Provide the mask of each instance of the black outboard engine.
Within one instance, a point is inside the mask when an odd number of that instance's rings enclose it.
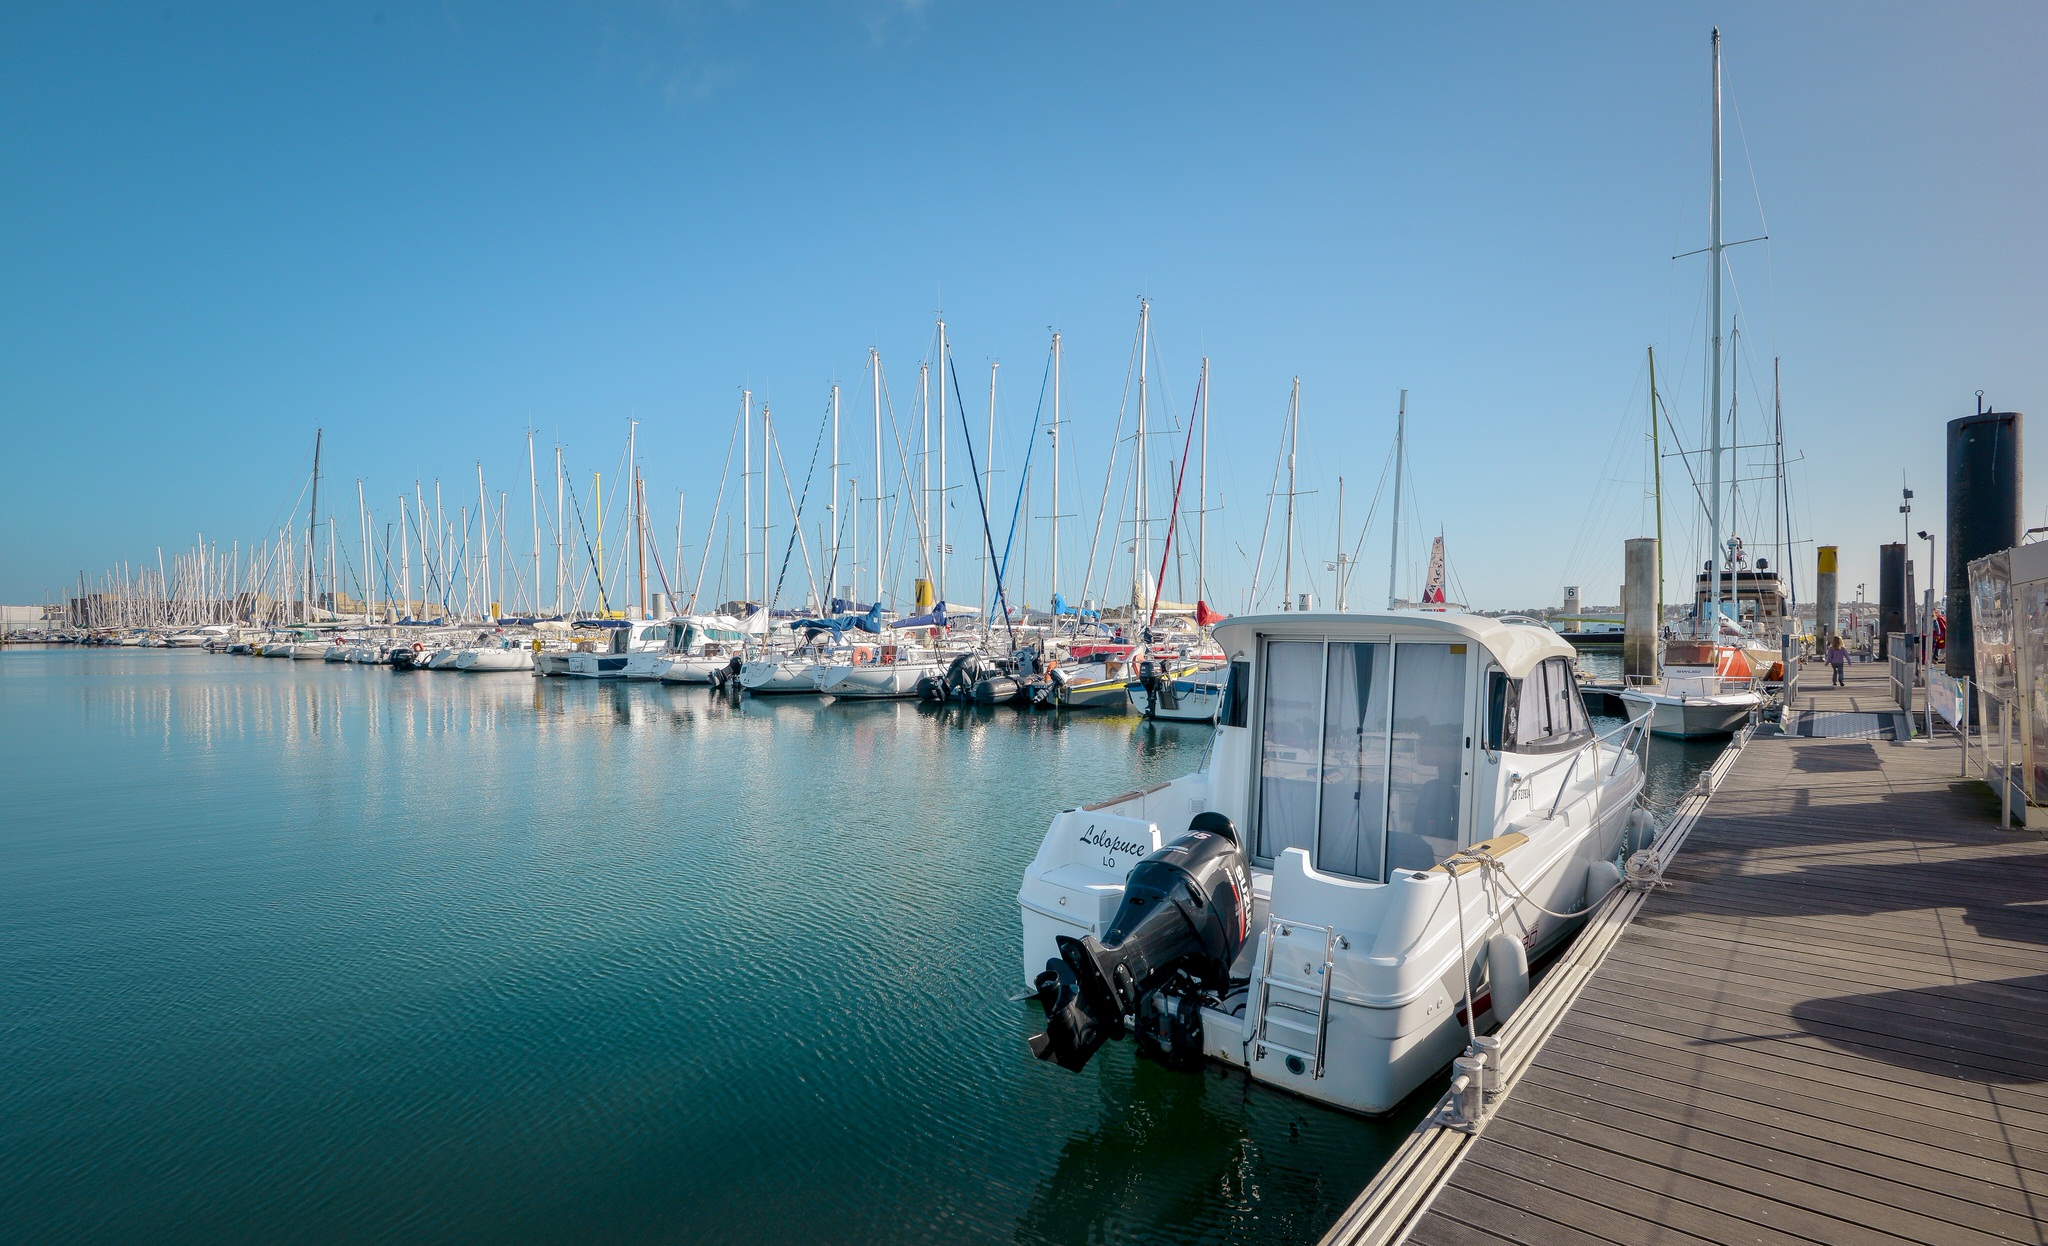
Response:
[[[1199,814],[1188,833],[1143,859],[1129,874],[1122,903],[1103,939],[1058,937],[1059,955],[1036,980],[1037,996],[1048,1017],[1047,1031],[1029,1040],[1034,1055],[1071,1070],[1081,1070],[1101,1043],[1134,1030],[1139,1054],[1174,1069],[1197,1070],[1204,1059],[1199,1007],[1219,1000],[1229,990],[1229,969],[1249,936],[1252,896],[1250,873],[1230,820],[1219,813]]]
[[[1139,663],[1139,682],[1147,693],[1145,714],[1147,718],[1155,717],[1166,687],[1164,663],[1158,660],[1147,658]]]

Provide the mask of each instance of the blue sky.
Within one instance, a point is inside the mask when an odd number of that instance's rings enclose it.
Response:
[[[2041,5],[1464,7],[930,4],[10,6],[0,18],[0,400],[8,451],[0,459],[0,600],[38,601],[76,576],[208,540],[255,542],[287,520],[320,426],[345,540],[361,477],[380,529],[416,478],[470,499],[479,460],[523,550],[526,428],[612,492],[630,418],[658,525],[672,535],[678,489],[689,495],[685,545],[701,545],[742,385],[769,403],[798,488],[832,381],[845,385],[849,429],[867,419],[866,352],[878,348],[901,421],[942,305],[982,456],[990,360],[999,360],[997,468],[1013,467],[1029,439],[1051,327],[1063,333],[1067,418],[1061,587],[1076,598],[1142,294],[1152,300],[1158,352],[1154,421],[1185,421],[1201,356],[1211,356],[1210,599],[1244,609],[1292,377],[1302,382],[1298,574],[1326,599],[1341,474],[1349,545],[1382,476],[1401,388],[1410,391],[1411,528],[1446,534],[1459,595],[1484,608],[1550,604],[1568,582],[1611,600],[1624,538],[1651,530],[1643,423],[1645,346],[1682,434],[1699,440],[1705,263],[1671,258],[1706,241],[1707,31],[1719,23],[1726,46],[1728,238],[1772,237],[1732,253],[1729,306],[1743,315],[1742,428],[1767,410],[1771,355],[1780,355],[1796,536],[1843,546],[1845,595],[1875,578],[1876,544],[1898,538],[1900,473],[1917,491],[1915,526],[1941,521],[1943,423],[1976,403],[2040,413],[2048,390],[2048,236],[2038,223],[2048,175]],[[1668,564],[1687,566],[1701,543],[1667,461]],[[954,492],[954,598],[972,597],[971,493]],[[1385,504],[1366,537],[1354,602],[1385,593]],[[847,433],[846,458],[872,461],[865,431]],[[1030,573],[1045,595],[1042,522]],[[1260,595],[1272,601],[1277,520]]]

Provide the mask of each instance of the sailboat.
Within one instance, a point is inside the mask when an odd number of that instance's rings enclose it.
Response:
[[[1676,738],[1710,738],[1733,734],[1765,703],[1751,660],[1736,638],[1723,636],[1722,590],[1734,573],[1722,540],[1722,380],[1723,376],[1722,287],[1724,241],[1722,229],[1722,153],[1720,36],[1716,27],[1712,40],[1713,62],[1710,229],[1712,335],[1709,484],[1706,497],[1710,528],[1709,553],[1702,591],[1694,613],[1694,635],[1665,643],[1661,675],[1655,682],[1628,685],[1620,695],[1631,719],[1648,712],[1653,734]],[[1655,428],[1654,375],[1652,371],[1652,420]]]

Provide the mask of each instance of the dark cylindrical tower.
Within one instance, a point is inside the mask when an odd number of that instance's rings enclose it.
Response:
[[[1878,642],[1880,659],[1890,658],[1890,636],[1905,631],[1906,547],[1903,543],[1890,543],[1879,546],[1879,597]]]
[[[1969,561],[2019,544],[2022,530],[2022,473],[2021,444],[2023,416],[2016,412],[1982,412],[1950,421],[1947,427],[1947,595],[1946,670],[1952,677],[1974,677],[1974,641],[1968,586]]]

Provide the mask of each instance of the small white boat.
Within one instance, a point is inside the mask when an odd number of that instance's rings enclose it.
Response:
[[[734,656],[743,654],[751,636],[742,620],[720,615],[692,615],[670,620],[668,641],[663,655],[654,664],[656,678],[665,683],[710,685],[718,672],[730,665]]]
[[[631,674],[637,678],[659,678],[655,667],[667,649],[668,623],[618,623],[596,625],[576,624],[575,647],[567,650],[549,650],[535,655],[533,668],[537,675],[603,679],[624,678]]]
[[[1208,1060],[1242,1068],[1253,1080],[1364,1115],[1389,1113],[1467,1047],[1468,1035],[1511,1016],[1529,990],[1529,965],[1581,925],[1583,911],[1620,883],[1626,855],[1648,844],[1651,820],[1635,803],[1645,781],[1646,724],[1641,719],[1596,736],[1577,694],[1572,647],[1548,627],[1512,626],[1465,613],[1293,613],[1231,619],[1214,630],[1229,658],[1223,712],[1204,769],[1169,782],[1065,811],[1053,820],[1019,890],[1023,979],[1045,1008],[1048,1030],[1031,1041],[1038,1057],[1078,1070],[1106,1039],[1134,1036],[1139,1054],[1172,1068],[1198,1072]]]
[[[1662,677],[1655,683],[1629,686],[1619,694],[1631,717],[1650,715],[1650,731],[1662,737],[1685,739],[1709,739],[1732,735],[1763,707],[1765,697],[1758,688],[1749,658],[1742,647],[1702,640],[1672,640],[1666,642]]]

